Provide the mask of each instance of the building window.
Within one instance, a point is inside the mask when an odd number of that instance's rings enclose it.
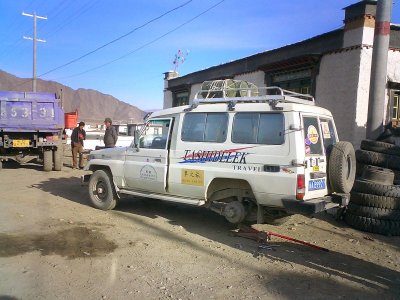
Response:
[[[285,72],[273,74],[271,77],[271,86],[277,86],[283,89],[303,94],[310,94],[311,90],[312,80],[311,81],[312,73],[312,69],[304,69],[302,70]]]
[[[393,105],[392,110],[392,121],[393,125],[398,126],[400,125],[400,113],[399,109],[400,95],[400,91],[396,91],[392,94],[393,96],[392,101]]]
[[[175,92],[173,95],[173,104],[172,106],[174,107],[188,105],[189,103],[189,92],[187,91],[183,91],[179,92]]]

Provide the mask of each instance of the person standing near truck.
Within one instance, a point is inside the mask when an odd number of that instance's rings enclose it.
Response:
[[[82,153],[84,150],[83,146],[83,142],[86,138],[86,133],[84,129],[85,123],[81,121],[78,126],[74,129],[71,135],[71,142],[72,156],[73,164],[72,168],[75,169],[77,168],[77,156],[79,152],[79,167],[81,170],[84,166],[83,167]]]
[[[112,126],[112,121],[110,118],[106,118],[104,122],[106,128],[103,141],[104,141],[105,147],[106,148],[111,148],[115,147],[118,137],[117,131],[116,130],[114,126]]]

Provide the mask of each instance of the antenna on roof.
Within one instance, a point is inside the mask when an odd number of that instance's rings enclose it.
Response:
[[[179,65],[179,64],[183,64],[186,60],[186,59],[190,52],[189,50],[186,50],[186,53],[180,50],[178,50],[178,51],[175,55],[175,57],[173,61],[174,69],[175,72],[177,72]]]

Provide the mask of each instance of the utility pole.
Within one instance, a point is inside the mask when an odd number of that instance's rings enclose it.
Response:
[[[37,37],[37,19],[42,19],[47,20],[47,17],[39,16],[37,16],[35,11],[33,14],[29,14],[22,12],[23,17],[24,16],[33,17],[33,37],[27,37],[23,36],[24,39],[32,40],[33,42],[33,69],[32,84],[32,88],[33,92],[36,92],[36,42],[46,42],[45,40],[39,39]]]
[[[384,110],[385,104],[385,97],[387,78],[387,66],[389,45],[390,33],[390,25],[392,6],[392,0],[377,0],[377,8],[375,29],[371,69],[370,86],[368,110],[368,117],[366,135],[366,139],[376,139],[383,131]]]

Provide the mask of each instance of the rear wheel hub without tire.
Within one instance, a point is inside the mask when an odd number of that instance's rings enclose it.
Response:
[[[234,201],[227,204],[226,205],[224,209],[224,215],[227,220],[231,223],[236,224],[240,223],[245,219],[246,215],[246,211],[242,203],[238,201]]]

